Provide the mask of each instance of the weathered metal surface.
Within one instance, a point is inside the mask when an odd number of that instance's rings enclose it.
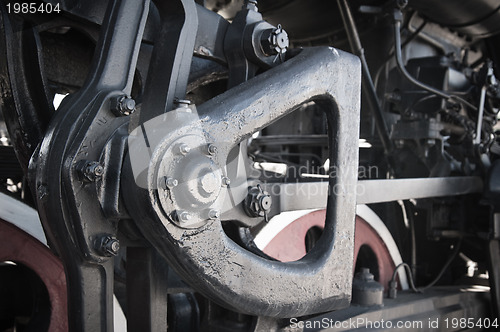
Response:
[[[313,100],[324,109],[328,119],[332,164],[340,170],[338,176],[330,179],[330,186],[341,184],[351,188],[355,186],[358,161],[358,132],[359,128],[360,76],[359,61],[353,56],[329,47],[307,49],[289,61],[199,106],[200,121],[192,122],[166,134],[162,141],[148,146],[151,150],[151,159],[147,173],[147,189],[141,194],[134,180],[134,175],[129,173],[122,178],[127,184],[128,189],[124,191],[128,209],[149,241],[165,255],[183,278],[196,289],[215,301],[240,312],[267,316],[288,317],[308,314],[345,307],[349,304],[351,291],[354,236],[355,198],[354,190],[329,197],[324,235],[314,249],[300,261],[292,263],[283,263],[264,259],[241,248],[226,235],[219,221],[209,220],[198,229],[188,229],[181,227],[168,216],[158,203],[158,180],[161,175],[157,171],[163,160],[168,159],[171,144],[187,134],[199,133],[201,127],[206,142],[218,145],[216,162],[223,170],[228,155],[232,148],[255,132],[296,109],[300,104]],[[135,138],[138,142],[129,142],[132,157],[135,144],[140,150],[145,146],[139,143],[145,138],[138,134]]]
[[[69,325],[71,331],[109,331],[113,329],[113,258],[103,257],[96,242],[104,236],[117,236],[117,222],[107,220],[101,211],[100,203],[96,198],[98,181],[89,183],[81,182],[75,169],[81,160],[98,161],[109,134],[126,121],[127,117],[116,117],[110,112],[108,99],[117,95],[130,95],[139,48],[149,7],[149,1],[123,0],[114,0],[110,5],[95,54],[92,69],[87,78],[86,85],[77,93],[73,94],[68,102],[63,104],[53,117],[43,140],[35,157],[31,159],[30,168],[31,186],[36,192],[39,213],[49,240],[61,257],[66,271],[69,295]]]
[[[356,267],[358,257],[361,247],[366,246],[374,253],[374,259],[369,266],[372,272],[383,286],[388,288],[388,284],[392,277],[395,267],[402,262],[399,251],[392,256],[388,248],[391,242],[394,243],[394,239],[383,238],[378,231],[383,231],[380,227],[377,231],[372,225],[378,225],[371,219],[372,224],[360,217],[356,215],[355,239],[353,267]],[[326,210],[318,210],[307,214],[292,222],[281,230],[263,249],[264,253],[283,262],[295,261],[301,259],[307,253],[306,243],[307,232],[312,229],[317,228],[322,230],[324,226],[325,216]],[[404,272],[400,272],[399,275],[401,285],[404,289],[408,288]]]

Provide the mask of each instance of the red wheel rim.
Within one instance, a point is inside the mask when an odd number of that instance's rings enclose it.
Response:
[[[284,262],[295,261],[303,257],[306,253],[306,247],[305,240],[308,230],[314,227],[318,227],[323,230],[326,214],[326,210],[316,210],[297,219],[288,225],[271,240],[262,251],[272,257]],[[377,232],[363,219],[357,215],[356,220],[355,236],[354,257],[354,266],[356,266],[356,262],[360,249],[363,245],[368,246],[373,252],[377,261],[379,281],[386,288],[392,277],[395,265],[391,256],[384,242]]]
[[[22,264],[35,272],[46,286],[50,298],[51,310],[51,314],[49,326],[49,331],[54,332],[62,332],[68,330],[67,314],[67,299],[66,280],[63,266],[60,260],[43,244],[33,237],[11,224],[5,221],[0,219],[0,261],[11,261]]]

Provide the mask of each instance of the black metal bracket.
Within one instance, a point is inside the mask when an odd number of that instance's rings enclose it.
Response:
[[[39,149],[30,162],[31,181],[36,189],[37,202],[43,225],[51,242],[63,260],[68,281],[69,307],[69,323],[71,331],[113,331],[113,259],[105,256],[113,255],[120,249],[116,239],[117,223],[106,219],[96,198],[97,193],[96,182],[81,182],[77,166],[81,160],[98,161],[110,133],[127,121],[125,117],[116,117],[110,110],[109,99],[114,96],[130,95],[137,56],[149,8],[149,1],[116,0],[109,3],[99,42],[96,48],[93,65],[85,86],[61,107],[52,119]]]

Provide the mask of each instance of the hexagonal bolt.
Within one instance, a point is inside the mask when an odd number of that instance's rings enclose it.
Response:
[[[178,146],[178,150],[180,154],[184,155],[188,154],[191,150],[191,148],[186,144],[183,143]]]
[[[178,211],[176,212],[177,220],[180,222],[187,222],[191,219],[191,215],[186,211]]]
[[[119,255],[118,254],[120,249],[120,245],[118,239],[110,235],[105,235],[100,238],[97,242],[97,251],[104,256],[110,257]]]
[[[261,43],[262,51],[268,56],[285,53],[289,45],[289,40],[288,35],[284,29],[283,30],[280,24],[278,27],[273,29],[268,29],[263,32],[261,36]]]
[[[167,177],[165,177],[163,182],[162,184],[162,188],[165,190],[169,189],[170,190],[174,188],[178,185],[178,180],[173,178]]]
[[[249,216],[254,217],[265,217],[270,210],[272,205],[272,197],[258,185],[254,187],[250,187],[246,198],[243,206],[245,211]]]
[[[209,219],[215,220],[220,218],[220,212],[218,210],[212,209],[210,211],[209,209],[208,215]]]
[[[113,97],[110,101],[110,108],[113,113],[117,116],[128,116],[135,112],[136,108],[135,107],[136,105],[135,100],[128,96],[116,96],[118,97]]]
[[[224,176],[223,178],[222,176],[221,182],[223,186],[229,186],[231,182],[229,178]]]
[[[207,151],[209,155],[214,155],[216,154],[218,150],[217,151],[217,146],[216,146],[213,144],[209,144],[207,147]]]
[[[95,161],[81,160],[83,161],[78,162],[76,166],[76,170],[81,181],[89,182],[93,182],[99,179],[104,173],[104,169],[102,165]]]

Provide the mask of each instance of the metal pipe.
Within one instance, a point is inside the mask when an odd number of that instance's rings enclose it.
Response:
[[[400,33],[401,21],[395,17],[393,27],[394,25],[395,57],[396,63],[399,70],[408,81],[417,86],[438,96],[446,100],[454,99],[460,103],[469,107],[474,110],[477,110],[477,107],[476,107],[465,100],[457,96],[452,95],[421,82],[416,79],[407,71],[402,58],[402,50]]]
[[[484,108],[486,93],[487,88],[486,85],[482,87],[481,91],[479,107],[479,111],[477,123],[476,135],[473,142],[475,144],[479,144],[481,141],[482,121],[483,121]]]
[[[364,52],[354,20],[348,4],[346,0],[337,0],[338,5],[340,10],[344,26],[346,30],[349,42],[352,52],[360,58],[362,66],[363,89],[368,101],[370,109],[373,113],[376,127],[386,154],[390,154],[393,149],[393,144],[389,136],[387,127],[372,78],[365,57]]]

